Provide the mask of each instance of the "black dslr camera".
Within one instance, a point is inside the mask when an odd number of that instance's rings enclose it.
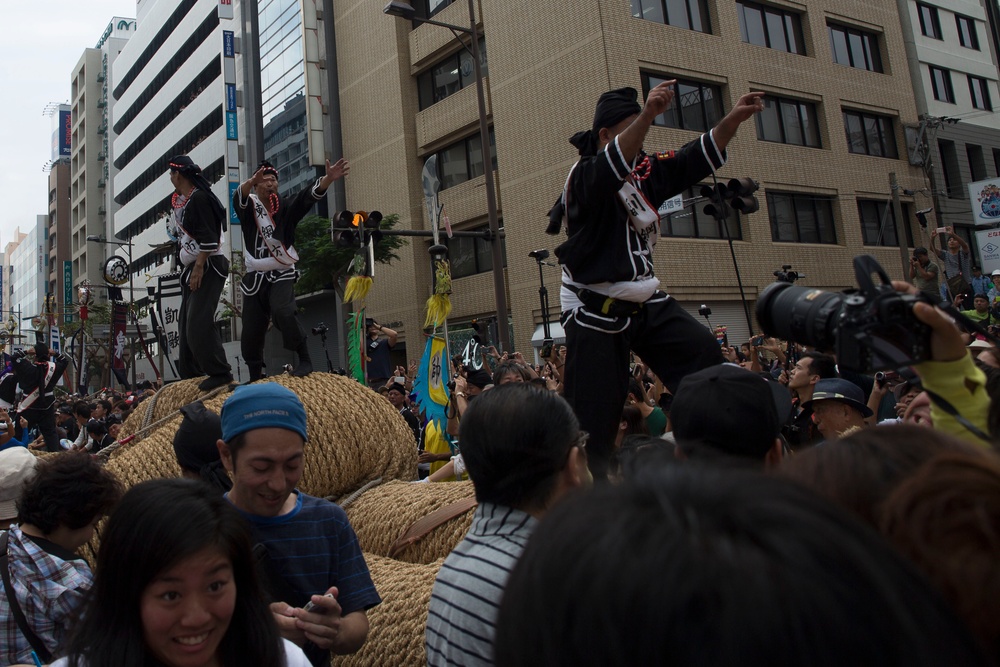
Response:
[[[311,329],[313,335],[319,335],[321,336],[327,334],[330,328],[323,322],[321,322],[316,326]]]
[[[843,368],[863,373],[895,369],[929,359],[931,328],[914,317],[913,306],[919,302],[933,304],[926,296],[896,293],[884,270],[871,255],[864,255],[854,258],[854,269],[859,288],[837,293],[799,286],[780,280],[767,287],[761,294],[756,307],[757,318],[766,334],[835,353],[839,365]],[[881,284],[875,285],[872,279],[874,273],[881,279]]]

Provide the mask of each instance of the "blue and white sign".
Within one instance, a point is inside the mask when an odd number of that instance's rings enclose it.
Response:
[[[226,93],[225,97],[226,101],[226,111],[235,112],[236,110],[236,88],[235,84],[227,83],[225,86]]]
[[[1000,177],[969,183],[968,188],[970,201],[974,222],[977,226],[989,225],[1000,223]]]
[[[238,130],[237,115],[235,111],[226,111],[226,125],[227,139],[232,140],[238,140]]]
[[[678,195],[663,202],[659,208],[658,211],[661,217],[678,211],[684,209],[683,197],[682,195]]]
[[[234,49],[234,31],[223,30],[223,57],[234,57],[235,50]]]
[[[234,194],[241,184],[237,182],[229,182],[229,200],[230,222],[231,225],[239,225],[240,221],[235,208],[232,203],[233,201]]]

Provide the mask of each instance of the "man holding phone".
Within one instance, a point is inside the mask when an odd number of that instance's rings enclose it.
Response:
[[[359,650],[367,638],[369,626],[366,610],[382,602],[376,591],[355,534],[343,509],[331,502],[302,493],[296,489],[303,470],[303,448],[307,436],[305,408],[294,392],[275,383],[269,382],[238,387],[223,405],[221,416],[222,438],[217,444],[223,465],[232,476],[233,486],[226,499],[250,522],[261,568],[266,574],[266,589],[274,601],[270,609],[283,637],[300,645],[314,666],[329,665],[330,653],[349,654]]]

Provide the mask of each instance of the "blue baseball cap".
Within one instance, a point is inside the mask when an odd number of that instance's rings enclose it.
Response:
[[[306,414],[302,403],[296,394],[288,388],[273,382],[239,386],[223,405],[221,413],[222,439],[227,442],[241,434],[254,429],[273,427],[282,428],[298,433],[303,439],[307,440]]]

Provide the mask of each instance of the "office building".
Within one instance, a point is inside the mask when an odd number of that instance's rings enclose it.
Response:
[[[787,264],[807,275],[800,283],[836,291],[855,284],[851,258],[870,252],[897,278],[903,273],[890,194],[890,172],[907,191],[924,187],[922,170],[908,164],[904,126],[918,123],[904,40],[895,4],[824,0],[751,2],[637,0],[580,5],[557,0],[533,2],[529,21],[519,3],[475,3],[495,164],[499,214],[506,236],[506,283],[515,350],[530,352],[542,339],[538,265],[527,253],[542,248],[553,250],[565,237],[546,236],[547,215],[578,155],[567,138],[591,126],[596,99],[603,91],[628,85],[642,92],[664,80],[678,79],[674,107],[658,119],[645,141],[648,152],[677,148],[713,126],[747,90],[766,92],[766,113],[744,125],[729,147],[729,161],[718,178],[751,177],[760,182],[760,212],[732,217],[724,227],[691,202],[698,191],[683,192],[686,206],[664,221],[654,260],[661,286],[696,316],[701,303],[713,308],[712,326],[728,326],[730,343],[738,344],[750,335],[727,239],[728,232],[751,311],[759,292],[774,280],[773,271]],[[476,88],[470,55],[448,29],[386,16],[369,1],[337,2],[335,12],[344,153],[352,162],[346,199],[400,215],[403,227],[426,231],[429,223],[420,179],[425,159],[437,154],[442,189],[439,197],[454,230],[485,229],[487,220],[483,156],[480,149]],[[378,270],[368,312],[403,334],[410,360],[420,357],[425,304],[432,282],[427,240],[413,238],[402,262]],[[451,334],[460,342],[471,335],[470,320],[493,316],[495,306],[489,241],[456,237],[448,241],[453,275]],[[459,26],[469,26],[469,5],[463,0],[418,0],[416,15]],[[543,264],[544,283],[550,296],[549,321],[558,323],[559,270]],[[902,195],[905,244],[912,246],[914,206],[923,204],[915,195]]]
[[[998,87],[998,9],[994,0],[934,0],[928,1],[898,0],[900,19],[906,42],[909,70],[916,98],[918,121],[907,133],[915,162],[924,164],[928,175],[927,190],[917,195],[922,207],[932,205],[938,214],[930,220],[933,226],[952,226],[970,244],[975,258],[979,256],[968,184],[1000,176],[1000,117],[994,109],[1000,98]]]

